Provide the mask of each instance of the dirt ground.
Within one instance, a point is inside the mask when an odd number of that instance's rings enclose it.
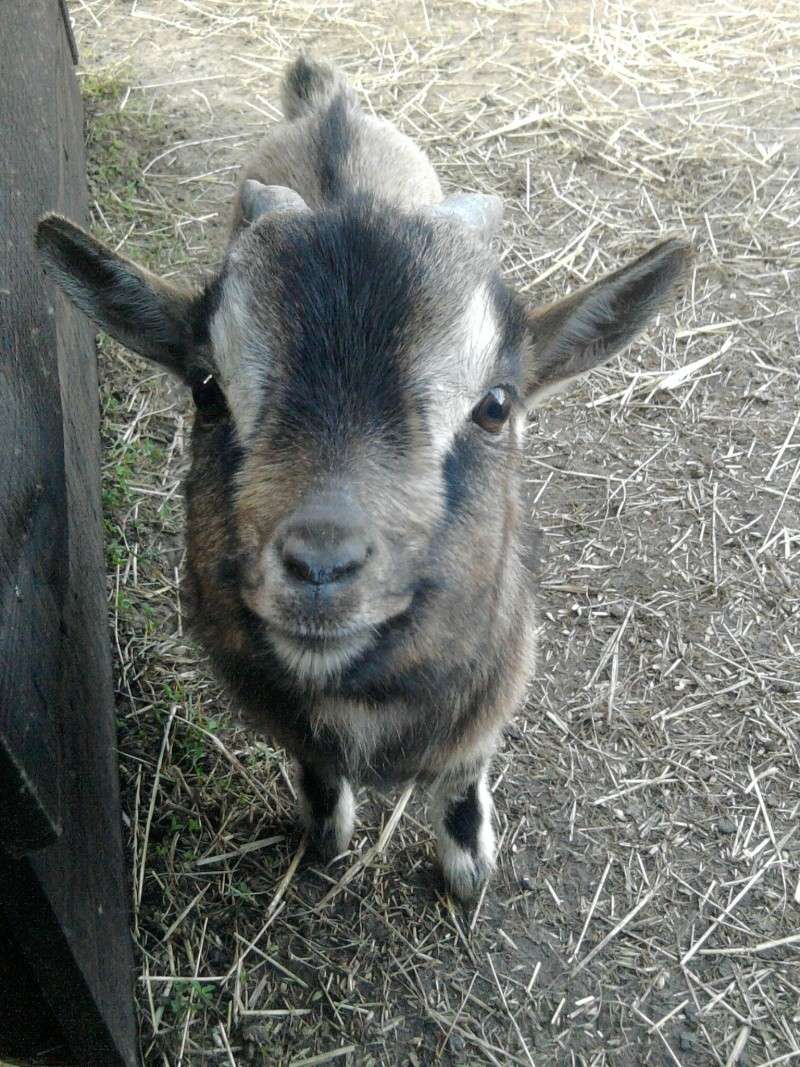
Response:
[[[477,906],[463,910],[442,894],[422,798],[365,798],[352,853],[328,869],[303,856],[285,756],[236,726],[187,631],[180,600],[182,479],[190,405],[163,377],[105,338],[102,343],[107,553],[143,1059],[146,1064],[383,1065],[753,1065],[800,1062],[800,614],[800,437],[797,287],[800,265],[800,11],[791,2],[553,3],[506,0],[318,0],[71,0],[87,104],[93,229],[100,237],[167,275],[198,279],[219,261],[237,170],[264,128],[277,118],[276,86],[283,65],[302,48],[337,61],[382,111],[426,147],[449,188],[497,192],[506,199],[503,266],[518,287],[543,302],[614,267],[667,232],[686,233],[697,251],[695,270],[677,306],[623,357],[538,414],[530,430],[530,486],[541,555],[541,667],[527,707],[509,730],[493,774],[501,847],[498,873]]]

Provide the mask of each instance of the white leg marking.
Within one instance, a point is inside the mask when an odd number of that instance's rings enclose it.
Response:
[[[356,804],[352,789],[347,779],[341,779],[338,796],[332,812],[322,819],[315,817],[301,784],[299,793],[302,822],[311,835],[316,847],[325,858],[329,859],[347,850],[355,826]]]
[[[485,772],[477,782],[454,781],[446,778],[435,788],[433,808],[433,821],[437,842],[437,853],[447,885],[454,895],[463,900],[469,900],[476,896],[494,869],[496,842],[492,821],[493,804]]]

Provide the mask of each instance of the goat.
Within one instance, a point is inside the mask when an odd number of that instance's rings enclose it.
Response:
[[[520,464],[528,409],[627,346],[666,300],[688,263],[689,248],[681,239],[666,239],[637,260],[553,305],[531,310],[501,277],[491,243],[501,223],[502,203],[493,195],[463,194],[445,197],[427,156],[392,125],[363,111],[351,86],[329,65],[301,57],[290,66],[281,87],[285,120],[270,131],[246,169],[236,198],[229,245],[221,269],[199,293],[173,286],[121,257],[63,218],[49,214],[39,224],[37,244],[51,274],[77,306],[119,342],[175,374],[191,389],[196,408],[187,499],[187,581],[195,632],[240,714],[297,758],[304,816],[311,840],[326,859],[346,851],[356,820],[353,786],[418,782],[430,787],[438,854],[448,888],[465,900],[479,892],[496,861],[488,767],[503,727],[522,705],[534,667],[535,617],[530,576],[525,566]]]

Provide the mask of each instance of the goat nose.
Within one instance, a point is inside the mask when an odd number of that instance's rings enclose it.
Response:
[[[365,536],[360,531],[328,525],[305,525],[288,530],[282,546],[281,553],[284,567],[288,574],[295,579],[317,586],[334,583],[352,576],[362,568],[369,554],[369,547]]]

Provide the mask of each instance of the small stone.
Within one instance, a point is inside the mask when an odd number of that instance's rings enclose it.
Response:
[[[735,834],[737,831],[737,824],[732,820],[728,818],[721,818],[717,825],[718,832],[725,834]]]
[[[687,1025],[691,1027],[696,1027],[700,1013],[700,1009],[693,1005],[690,1005],[684,1008],[683,1014],[687,1022]]]
[[[690,1031],[686,1030],[681,1030],[678,1035],[678,1041],[681,1051],[688,1052],[692,1051],[695,1046],[694,1038]]]

